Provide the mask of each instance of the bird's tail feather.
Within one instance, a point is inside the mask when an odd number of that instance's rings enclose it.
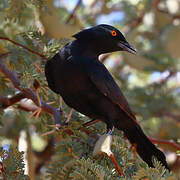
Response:
[[[128,127],[130,128],[124,130],[124,133],[125,135],[133,146],[134,144],[136,148],[136,150],[139,155],[150,167],[154,167],[152,161],[152,157],[154,156],[159,161],[160,161],[163,166],[164,166],[169,170],[166,160],[165,155],[158,149],[156,147],[147,137],[144,133],[139,125],[134,122],[131,122],[134,124]],[[116,127],[119,129],[122,129],[120,128]]]

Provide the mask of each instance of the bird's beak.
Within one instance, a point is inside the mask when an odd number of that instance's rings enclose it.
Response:
[[[118,43],[118,47],[122,48],[124,51],[127,51],[133,54],[136,54],[137,52],[137,50],[127,42],[122,41]]]

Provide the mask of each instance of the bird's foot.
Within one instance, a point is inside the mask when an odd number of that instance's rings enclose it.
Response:
[[[116,160],[114,155],[112,151],[111,150],[112,140],[113,140],[111,135],[109,134],[105,134],[101,136],[100,137],[96,143],[93,151],[93,156],[96,156],[102,153],[106,153],[111,159],[114,165],[120,176],[124,176],[123,173],[123,172],[120,167],[117,161]],[[112,132],[114,128],[112,129],[110,130],[112,131],[108,131],[108,133],[112,133]]]

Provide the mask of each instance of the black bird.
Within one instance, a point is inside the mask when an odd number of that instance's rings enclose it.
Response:
[[[98,60],[98,56],[103,53],[107,53],[117,51],[127,51],[133,54],[136,54],[136,49],[130,45],[120,31],[109,25],[102,24],[91,28],[83,30],[72,36],[76,39],[66,45],[51,59],[47,61],[45,68],[45,73],[50,89],[62,96],[66,104],[83,114],[95,119],[99,119],[107,124],[108,131],[112,131],[113,127],[123,131],[126,137],[127,137],[131,144],[135,145],[138,155],[151,167],[153,167],[152,158],[154,156],[169,170],[166,160],[165,155],[153,144],[151,142],[143,132],[137,121],[120,89],[109,72],[103,64]]]

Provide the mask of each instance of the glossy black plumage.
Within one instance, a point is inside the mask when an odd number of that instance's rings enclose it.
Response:
[[[165,157],[161,151],[157,149],[155,145],[151,143],[137,123],[136,119],[120,89],[104,65],[98,60],[98,56],[103,53],[118,51],[126,51],[135,54],[136,50],[128,43],[120,31],[109,25],[99,25],[92,28],[81,31],[73,36],[77,39],[62,48],[55,56],[46,63],[45,72],[49,87],[55,92],[61,95],[66,103],[70,106],[83,114],[95,119],[99,119],[107,124],[108,129],[116,128],[123,131],[125,135],[132,144],[136,144],[136,148],[137,152],[140,156],[149,166],[153,167],[152,160],[152,156],[154,156],[168,169]]]

